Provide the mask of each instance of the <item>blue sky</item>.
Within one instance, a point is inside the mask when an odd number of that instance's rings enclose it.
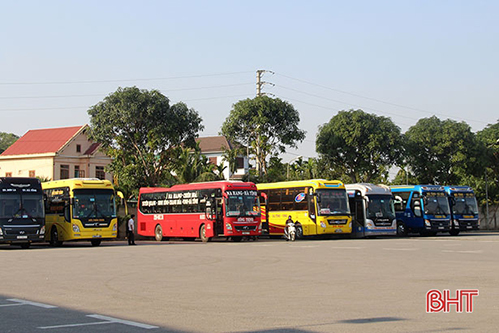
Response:
[[[358,109],[389,117],[405,132],[421,118],[433,116],[467,122],[475,132],[499,120],[499,101],[497,94],[499,83],[499,24],[496,16],[499,11],[498,1],[175,1],[3,1],[0,13],[0,131],[22,135],[30,129],[82,125],[90,121],[86,110],[120,87],[135,86],[145,89],[158,89],[174,103],[183,101],[201,114],[205,128],[201,136],[216,135],[234,103],[242,99],[255,97],[256,69],[272,70],[263,79],[276,85],[266,85],[263,90],[292,103],[301,115],[301,127],[307,131],[307,138],[298,148],[282,156],[286,160],[301,156],[315,156],[315,139],[318,126],[328,122],[339,110]]]

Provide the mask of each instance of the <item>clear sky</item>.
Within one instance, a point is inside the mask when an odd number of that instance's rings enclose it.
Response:
[[[273,70],[262,78],[276,86],[265,85],[263,91],[290,102],[300,112],[302,129],[307,130],[307,138],[298,148],[282,156],[285,161],[301,156],[315,156],[315,139],[318,126],[328,122],[339,110],[359,109],[391,118],[404,132],[421,118],[433,116],[467,122],[475,132],[499,120],[499,1],[453,1],[449,0],[413,1],[312,1],[187,1],[148,0],[140,1],[50,1],[3,1],[0,10],[0,131],[22,135],[31,129],[82,125],[90,122],[86,110],[120,87],[135,86],[145,89],[158,89],[174,103],[182,101],[201,115],[205,129],[201,136],[217,135],[233,104],[242,99],[255,97],[256,91],[256,69]]]

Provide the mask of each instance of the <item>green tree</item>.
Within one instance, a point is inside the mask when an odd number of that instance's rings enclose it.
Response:
[[[468,184],[474,188],[479,202],[482,207],[482,212],[485,213],[485,208],[488,198],[489,210],[489,215],[495,214],[499,206],[499,121],[494,124],[490,124],[485,128],[477,133],[477,139],[483,146],[485,150],[484,158],[485,162],[485,166],[482,173],[477,173],[476,176],[469,176],[467,185]]]
[[[107,155],[114,158],[108,169],[114,173],[121,188],[126,188],[135,191],[142,186],[151,186],[170,183],[172,179],[171,172],[181,145],[194,146],[197,134],[202,128],[200,115],[193,109],[189,109],[186,104],[182,103],[171,105],[169,99],[156,90],[142,90],[136,87],[120,88],[87,111],[90,116],[91,125],[90,138],[99,143]]]
[[[0,132],[0,154],[2,153],[15,142],[20,138],[16,135],[11,133]]]
[[[305,132],[297,127],[300,120],[298,111],[289,103],[278,98],[273,99],[267,96],[262,96],[251,99],[242,100],[234,105],[229,115],[222,125],[221,134],[225,136],[232,142],[248,147],[251,154],[255,156],[257,172],[260,179],[263,174],[267,174],[267,157],[275,157],[279,154],[285,152],[287,147],[295,148],[305,137]]]
[[[483,159],[479,156],[483,154],[483,148],[478,141],[475,134],[471,130],[470,126],[464,122],[457,122],[453,120],[449,120],[442,121],[435,116],[421,119],[405,133],[406,149],[406,153],[407,162],[419,183],[424,183],[448,185],[459,184],[463,176],[470,174],[475,174],[479,173],[483,166]]]
[[[400,130],[389,118],[370,114],[360,110],[351,110],[349,111],[341,111],[327,123],[319,127],[316,142],[316,149],[320,158],[325,160],[328,168],[332,170],[331,174],[338,176],[342,181],[346,178],[348,182],[373,182],[379,179],[386,178],[390,167],[401,162],[403,146]]]

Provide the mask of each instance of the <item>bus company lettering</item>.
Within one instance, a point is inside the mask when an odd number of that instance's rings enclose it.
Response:
[[[450,313],[450,305],[455,305],[457,313],[463,313],[463,304],[466,304],[465,309],[467,313],[473,313],[473,296],[479,296],[479,292],[478,289],[460,289],[456,290],[456,294],[455,298],[451,297],[450,290],[446,289],[441,291],[434,289],[427,291],[426,298],[426,313],[435,313],[439,312]]]
[[[257,196],[257,191],[251,190],[227,190],[226,193],[229,196]]]
[[[237,222],[254,222],[254,218],[252,217],[239,217],[237,220]]]

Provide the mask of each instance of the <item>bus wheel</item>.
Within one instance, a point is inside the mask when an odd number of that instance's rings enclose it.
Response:
[[[101,239],[95,239],[91,240],[92,247],[93,246],[99,246],[101,243]]]
[[[397,235],[403,237],[407,236],[407,232],[408,233],[404,223],[400,221],[398,222],[397,223]]]
[[[50,245],[54,247],[63,245],[62,244],[62,242],[58,240],[58,232],[56,227],[53,227],[51,231]]]
[[[296,229],[296,233],[295,235],[296,239],[300,239],[303,238],[303,230],[301,225],[299,224],[297,224]]]
[[[450,235],[455,236],[459,235],[460,231],[461,230],[456,229],[452,229],[449,231]]]
[[[161,242],[163,238],[162,229],[161,225],[158,224],[155,229],[155,240],[159,242]]]
[[[199,231],[201,241],[203,242],[207,242],[211,239],[210,238],[206,236],[206,231],[205,224],[203,224],[200,228],[200,233]]]
[[[242,237],[240,236],[235,236],[231,237],[232,239],[232,241],[236,242],[240,242],[242,239]]]
[[[20,245],[22,249],[27,249],[29,248],[31,244],[29,242],[27,243],[23,243]]]

